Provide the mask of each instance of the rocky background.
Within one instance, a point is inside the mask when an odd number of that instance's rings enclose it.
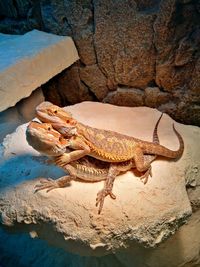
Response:
[[[200,0],[194,0],[71,0],[1,0],[0,5],[0,32],[18,34],[22,34],[34,28],[55,34],[72,36],[79,53],[80,60],[69,68],[58,75],[43,86],[43,91],[47,100],[62,106],[88,100],[98,101],[127,106],[144,106],[154,107],[168,114],[178,121],[189,124],[200,125],[200,11]]]

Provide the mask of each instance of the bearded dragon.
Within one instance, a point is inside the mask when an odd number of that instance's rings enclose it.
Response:
[[[180,158],[184,150],[184,143],[182,138],[173,125],[173,129],[179,141],[179,149],[175,151],[169,149],[161,145],[142,140],[112,131],[94,128],[83,124],[72,118],[72,115],[63,109],[49,102],[44,102],[36,107],[36,114],[39,120],[50,123],[58,131],[64,136],[70,138],[69,147],[76,150],[63,156],[61,162],[66,164],[74,160],[76,160],[86,155],[88,155],[103,161],[112,162],[121,162],[133,159],[135,162],[136,167],[139,172],[146,172],[146,175],[149,175],[151,167],[150,163],[144,160],[144,155],[147,154],[158,155],[174,159]]]
[[[151,162],[145,159],[145,155],[157,155],[175,159],[180,158],[184,150],[184,143],[182,138],[173,125],[173,130],[178,138],[179,142],[179,148],[175,151],[169,149],[161,145],[146,141],[112,131],[94,128],[83,124],[74,119],[70,113],[59,107],[49,102],[44,102],[36,107],[36,116],[43,122],[48,122],[65,137],[69,139],[69,148],[75,150],[69,153],[65,153],[54,161],[61,166],[63,166],[86,155],[88,155],[97,159],[111,163],[109,168],[108,177],[105,182],[104,188],[98,193],[97,202],[102,208],[104,199],[109,194],[112,198],[112,188],[117,171],[117,163],[130,160],[134,160],[137,171],[144,173],[143,177],[146,181],[151,173]]]
[[[107,162],[104,162],[88,156],[86,156],[78,160],[72,162],[61,167],[70,174],[60,178],[56,180],[50,178],[46,179],[42,179],[39,184],[35,186],[36,192],[40,190],[47,189],[47,192],[51,191],[52,189],[64,187],[72,180],[81,180],[87,182],[95,182],[108,179],[109,172],[111,163]],[[28,126],[26,132],[26,137],[29,144],[35,149],[43,154],[52,158],[60,156],[68,152],[68,140],[64,138],[61,134],[52,128],[51,124],[47,123],[40,123],[32,121]],[[125,172],[135,167],[134,160],[130,160],[117,164],[117,168],[115,172],[115,177],[121,172]],[[97,206],[99,203],[99,208],[98,212],[99,215],[103,207],[104,198],[101,200],[101,193],[97,195],[96,204]],[[153,142],[158,143],[159,141],[157,133],[157,127],[161,118],[161,116],[155,126],[153,137]],[[145,159],[151,163],[156,157],[152,155],[145,155]],[[114,199],[116,198],[112,191],[109,195]],[[59,167],[61,165],[57,164]]]

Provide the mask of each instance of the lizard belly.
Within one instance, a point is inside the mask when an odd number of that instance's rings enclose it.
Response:
[[[86,162],[84,166],[84,161],[83,164],[80,160],[80,164],[78,161],[71,163],[71,166],[68,165],[66,169],[72,175],[77,177],[78,179],[83,180],[87,182],[95,182],[105,180],[107,177],[109,168],[109,164],[106,163],[106,165],[104,164],[106,166],[100,166],[102,165],[94,162],[95,163],[90,165],[92,166],[88,166]]]

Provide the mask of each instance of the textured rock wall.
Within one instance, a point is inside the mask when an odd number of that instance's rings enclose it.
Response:
[[[53,33],[72,36],[79,52],[80,61],[54,78],[45,85],[44,92],[47,99],[61,105],[71,104],[86,100],[101,101],[119,105],[134,106],[146,105],[150,107],[155,107],[162,111],[166,112],[179,121],[191,124],[200,125],[200,11],[200,0],[194,0],[107,0],[39,0],[35,1],[29,0],[9,0],[0,2],[0,31],[8,33],[22,33],[34,28]]]

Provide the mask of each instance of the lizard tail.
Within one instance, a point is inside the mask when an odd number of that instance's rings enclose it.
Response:
[[[153,143],[155,143],[159,144],[160,143],[159,138],[157,132],[158,126],[163,115],[163,114],[162,112],[155,126],[153,133]]]
[[[176,129],[175,128],[173,123],[173,130],[178,138],[179,142],[179,149],[175,151],[169,149],[161,145],[148,142],[141,143],[140,146],[145,154],[153,154],[162,156],[170,158],[179,158],[182,156],[184,149],[184,142],[182,137]]]

